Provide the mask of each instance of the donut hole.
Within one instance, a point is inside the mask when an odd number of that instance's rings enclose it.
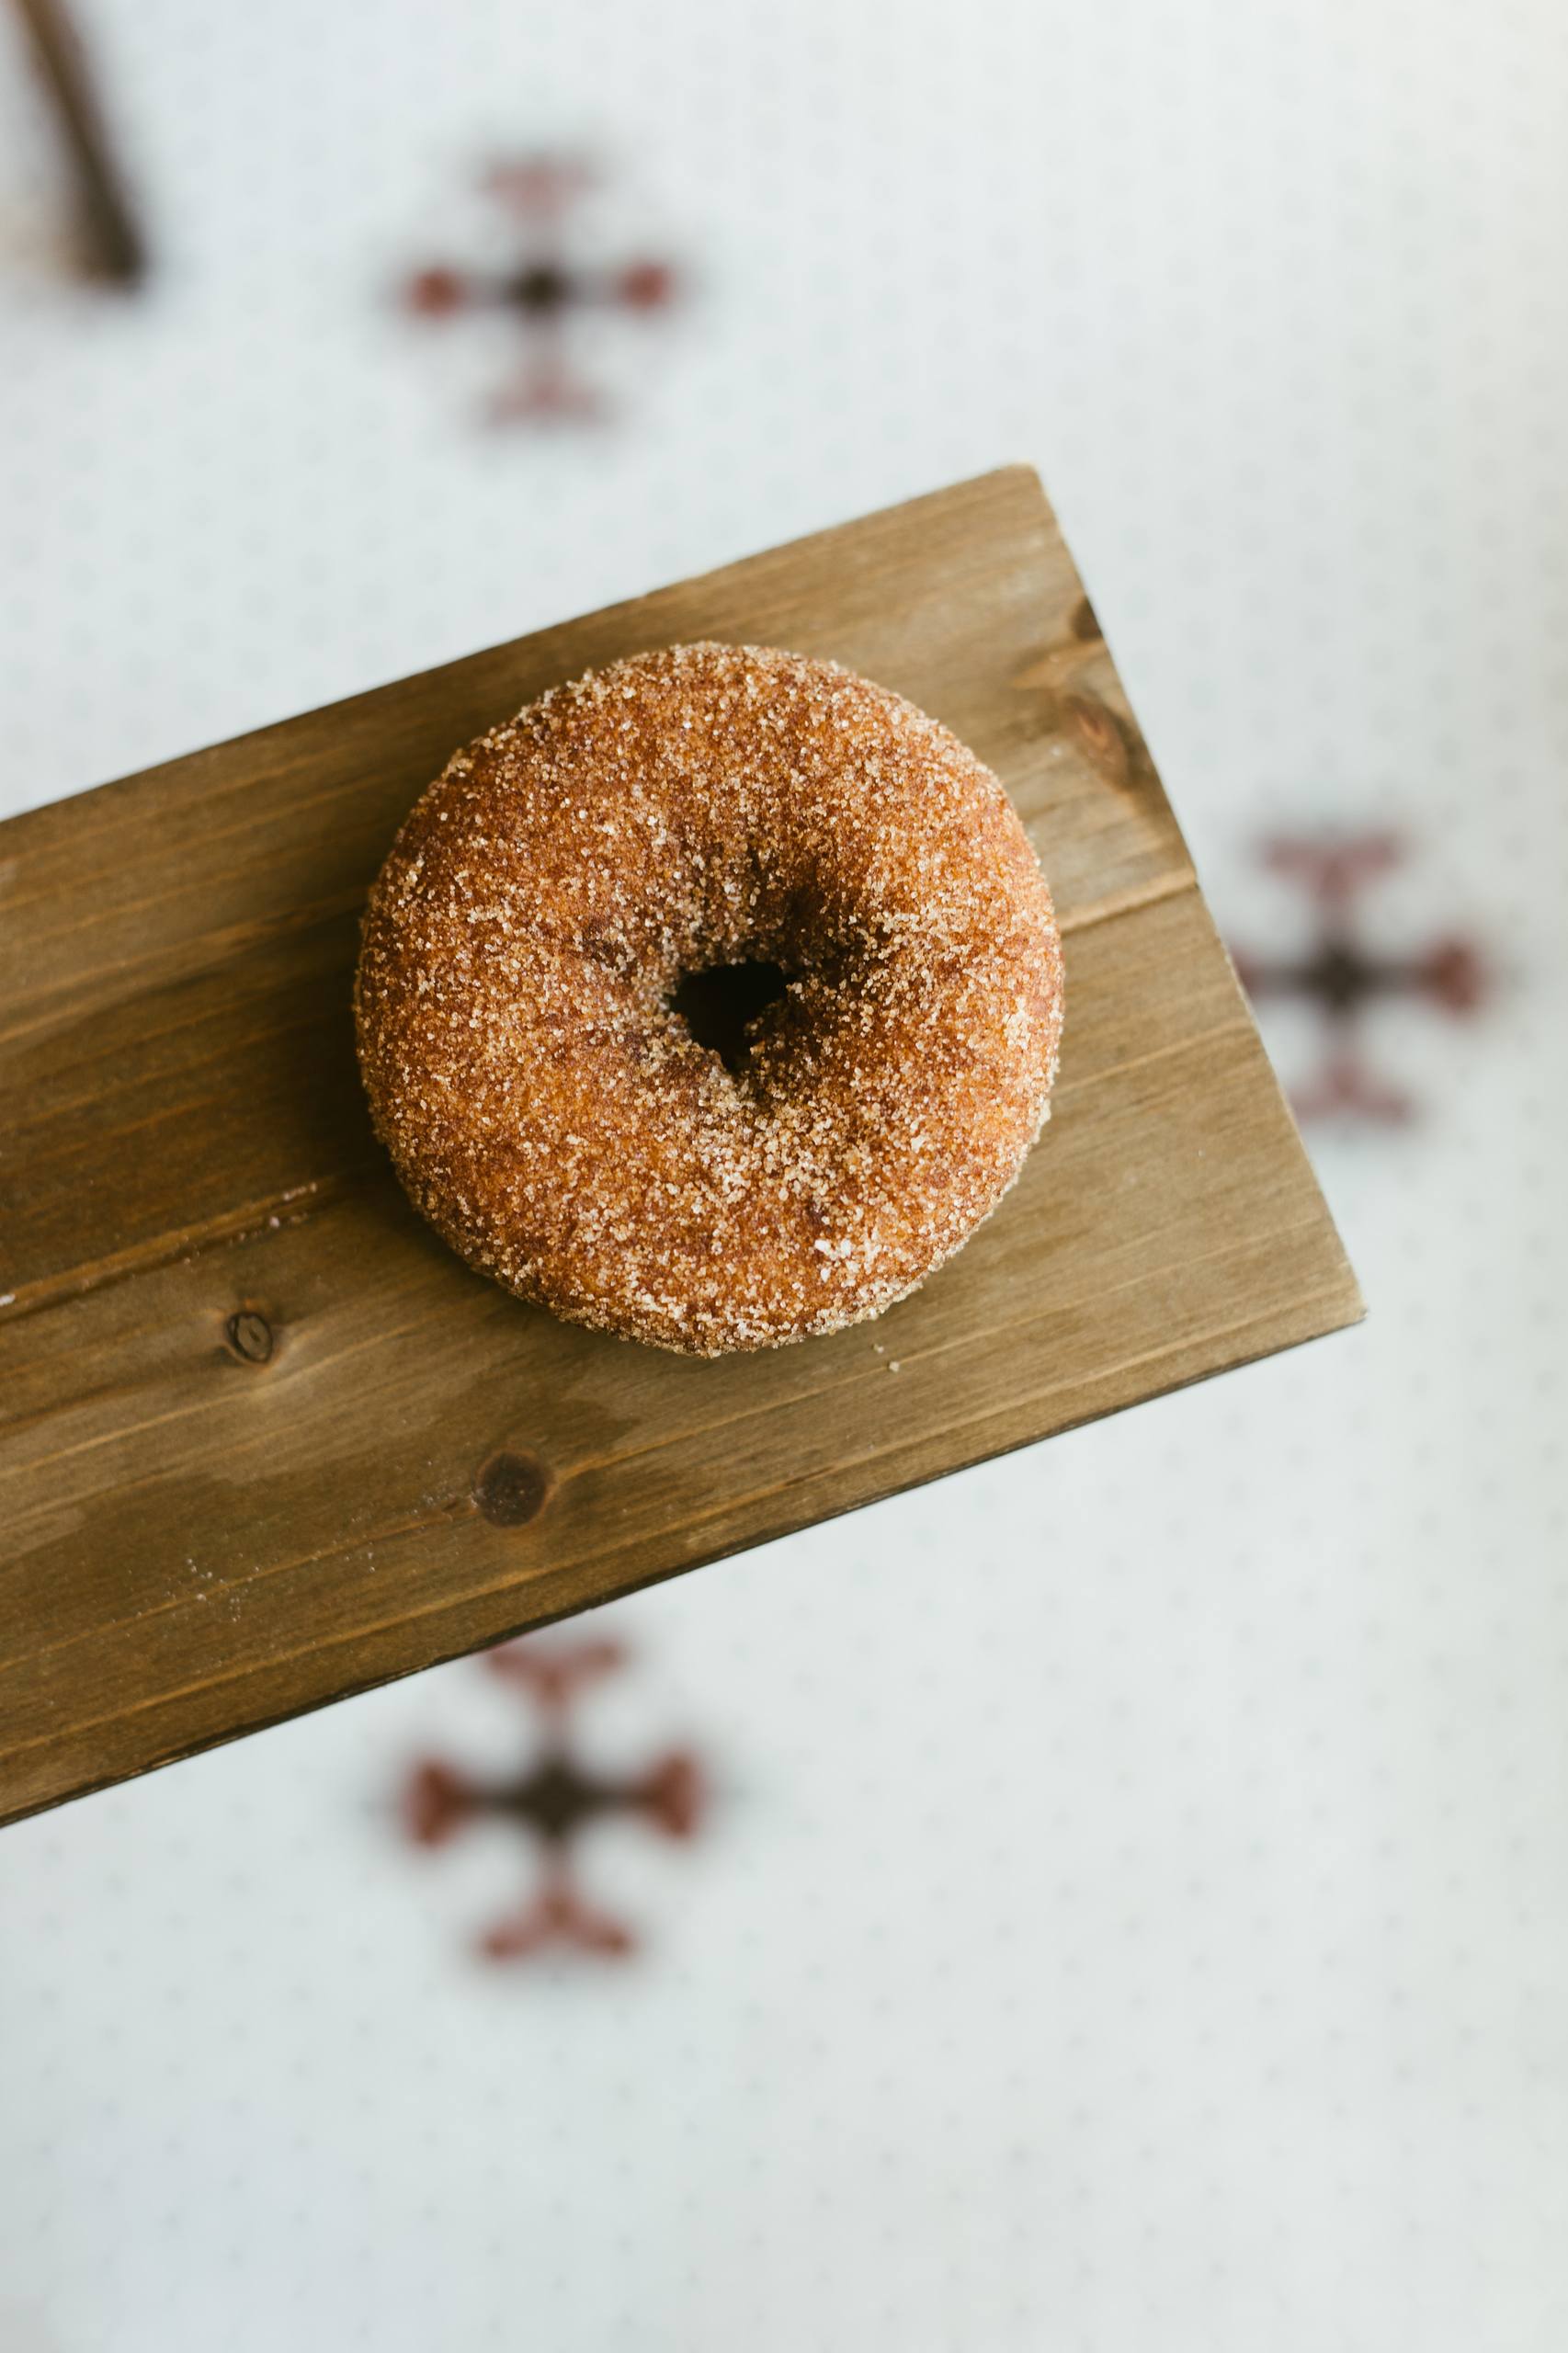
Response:
[[[790,983],[784,969],[768,961],[751,960],[694,970],[684,974],[667,1002],[670,1011],[682,1020],[696,1043],[717,1053],[732,1074],[740,1071],[747,1059],[749,1029],[760,1014],[784,995]]]

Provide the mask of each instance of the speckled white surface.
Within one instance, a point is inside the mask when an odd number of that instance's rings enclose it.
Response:
[[[608,1833],[594,1872],[653,1933],[648,1961],[618,1977],[483,1974],[463,1938],[515,1885],[504,1840],[411,1858],[388,1809],[411,1750],[505,1748],[512,1717],[472,1666],[444,1670],[0,1836],[0,2342],[8,2353],[305,2353],[835,2346],[1106,2353],[1554,2353],[1568,2337],[1563,1983],[1568,1979],[1568,1647],[1561,1373],[1568,679],[1565,37],[1555,0],[1216,0],[1058,9],[816,0],[768,16],[707,1],[358,10],[84,0],[147,199],[161,272],[132,307],[55,281],[47,147],[0,26],[0,808],[18,807],[997,461],[1035,459],[1058,505],[1222,917],[1251,938],[1295,912],[1244,860],[1257,826],[1324,816],[1408,824],[1420,853],[1376,903],[1394,938],[1468,921],[1505,965],[1503,995],[1471,1029],[1391,1011],[1377,1048],[1431,1106],[1417,1131],[1319,1142],[1319,1160],[1374,1311],[1365,1329],[708,1572],[613,1612],[644,1663],[597,1717],[607,1745],[692,1733],[725,1784],[714,1832],[688,1855]],[[626,161],[604,227],[687,259],[700,294],[667,332],[606,347],[627,426],[585,444],[471,430],[506,347],[487,327],[420,334],[384,299],[399,270],[489,234],[465,175],[487,148],[582,137]]]

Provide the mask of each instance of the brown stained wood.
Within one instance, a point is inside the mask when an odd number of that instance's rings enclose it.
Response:
[[[1015,468],[0,825],[0,1820],[33,1810],[1355,1320],[1356,1287],[1194,881],[1178,831],[1037,482]],[[470,1274],[410,1211],[372,1141],[354,1071],[347,1000],[358,904],[401,816],[454,745],[555,679],[637,647],[706,634],[826,653],[903,690],[954,726],[1005,777],[1043,854],[1068,938],[1069,1024],[1055,1116],[1015,1193],[953,1265],[876,1324],[763,1357],[688,1362],[562,1325]]]

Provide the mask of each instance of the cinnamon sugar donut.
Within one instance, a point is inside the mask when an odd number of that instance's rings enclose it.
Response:
[[[953,1254],[1009,1188],[1047,1113],[1062,1018],[1061,950],[1045,881],[1001,784],[950,733],[902,699],[832,664],[769,649],[699,642],[642,654],[557,688],[453,756],[403,826],[370,895],[355,990],[359,1056],[375,1124],[414,1202],[471,1266],[569,1319],[699,1357],[777,1346],[878,1314]],[[744,964],[763,977],[721,1052],[683,1019],[683,977]]]

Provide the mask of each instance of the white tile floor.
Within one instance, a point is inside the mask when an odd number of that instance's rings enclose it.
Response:
[[[1568,1970],[1568,1646],[1561,1372],[1568,684],[1565,40],[1555,0],[1197,0],[1075,7],[813,0],[767,14],[716,1],[213,10],[185,0],[81,0],[144,196],[160,269],[137,302],[89,296],[55,277],[49,153],[8,19],[0,29],[0,809],[32,802],[999,460],[1035,459],[1056,499],[1219,907],[1240,938],[1293,918],[1245,856],[1259,825],[1322,817],[1406,824],[1419,853],[1373,905],[1392,941],[1465,924],[1493,946],[1506,985],[1473,1029],[1391,1011],[1377,1049],[1430,1108],[1412,1134],[1323,1139],[1319,1158],[1374,1309],[1363,1330],[691,1578],[613,1613],[642,1661],[599,1717],[607,1749],[691,1733],[723,1783],[714,1830],[688,1853],[608,1833],[595,1880],[650,1928],[649,1958],[618,1975],[483,1972],[464,1944],[521,1879],[502,1840],[411,1855],[390,1810],[408,1755],[504,1748],[513,1719],[474,1666],[444,1670],[0,1837],[0,2345],[9,2353],[668,2348],[1130,2353],[1554,2353],[1568,2338],[1563,1991]],[[599,222],[607,251],[650,242],[688,264],[687,311],[586,355],[626,404],[620,430],[579,441],[474,428],[507,347],[487,324],[416,327],[389,300],[401,272],[494,234],[467,175],[488,150],[582,139],[620,162]]]

